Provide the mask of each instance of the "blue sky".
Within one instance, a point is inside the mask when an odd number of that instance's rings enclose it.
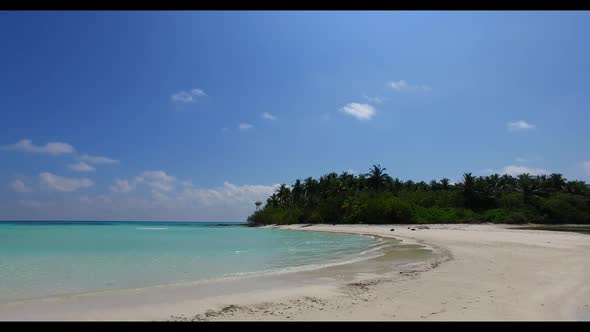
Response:
[[[277,184],[333,171],[365,172],[374,162],[385,166],[391,176],[418,181],[446,177],[457,181],[465,171],[477,174],[558,172],[570,179],[590,180],[589,115],[590,89],[587,82],[590,69],[589,12],[273,12],[0,12],[0,113],[0,219],[58,219],[183,220],[221,221],[244,220],[254,207],[253,200],[265,198]]]

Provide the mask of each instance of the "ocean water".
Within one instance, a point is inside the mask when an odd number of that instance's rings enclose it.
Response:
[[[118,289],[137,288],[160,285],[240,276],[261,273],[271,273],[308,268],[358,259],[375,252],[382,242],[376,238],[365,236],[241,227],[238,223],[206,223],[148,222],[0,222],[0,302]]]

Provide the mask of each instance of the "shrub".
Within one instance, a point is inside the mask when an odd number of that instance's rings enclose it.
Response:
[[[498,209],[493,209],[485,211],[483,215],[483,219],[488,222],[497,223],[503,223],[507,222],[508,219],[509,221],[510,214],[511,214],[509,210],[502,208],[496,208]]]
[[[475,215],[473,211],[469,210],[453,208],[446,208],[434,207],[430,208],[416,207],[414,210],[414,214],[417,222],[422,223],[456,223],[461,222],[467,220]]]

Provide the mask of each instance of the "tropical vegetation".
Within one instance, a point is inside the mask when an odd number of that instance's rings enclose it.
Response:
[[[460,183],[452,183],[449,179],[415,182],[409,180],[405,181],[389,176],[381,165],[374,165],[367,174],[356,175],[346,172],[339,174],[333,172],[316,179],[309,177],[302,181],[297,179],[291,187],[283,184],[267,199],[262,209],[258,203],[256,210],[248,219],[249,225],[308,223],[352,224],[429,223],[505,223],[590,224],[590,186],[582,181],[569,181],[559,174],[533,176],[525,173],[517,176],[495,174],[488,176],[474,176],[470,173],[465,173]]]

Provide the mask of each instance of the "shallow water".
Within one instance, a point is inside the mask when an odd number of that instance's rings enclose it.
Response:
[[[285,271],[313,266],[319,266],[369,257],[384,243],[381,239],[367,236],[240,227],[228,227],[219,223],[89,222],[0,222],[0,302],[115,289],[139,288],[157,285],[215,279],[252,273]]]

